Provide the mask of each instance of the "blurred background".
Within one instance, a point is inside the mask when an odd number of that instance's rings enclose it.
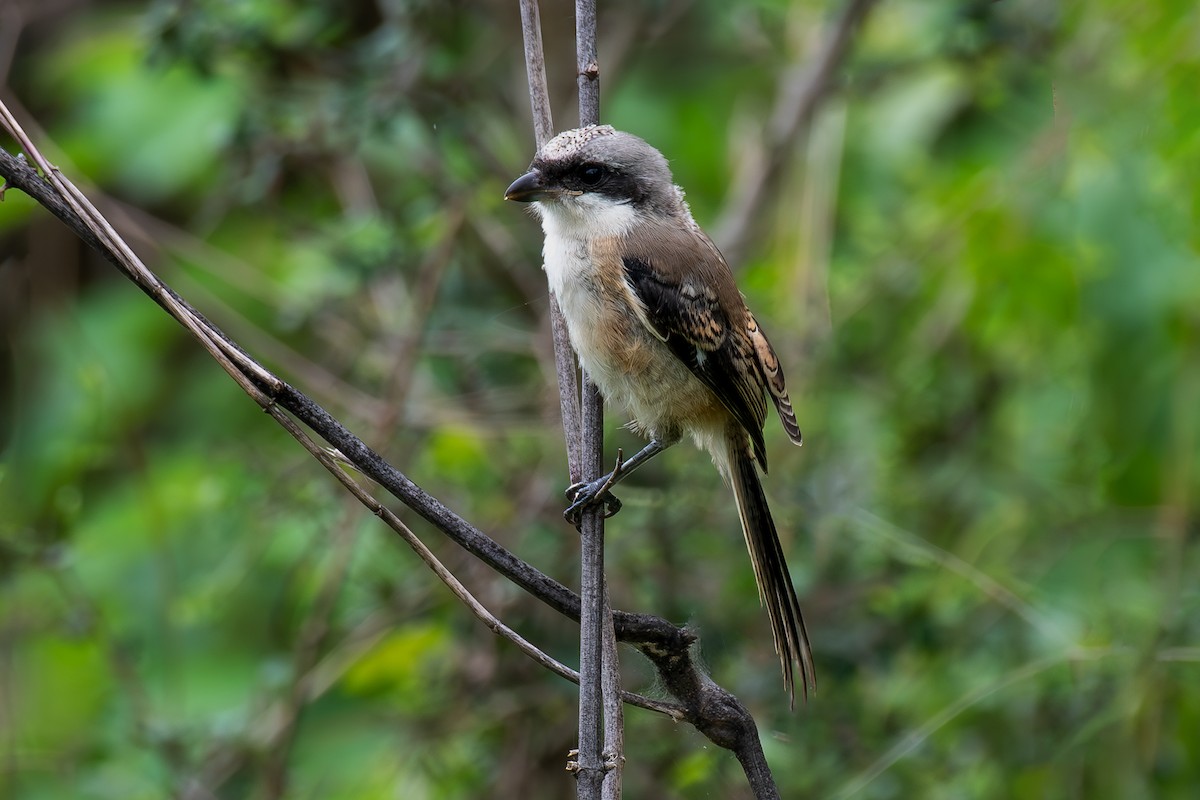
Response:
[[[790,713],[729,494],[705,459],[681,446],[622,486],[625,511],[609,525],[608,570],[615,605],[696,626],[711,673],[756,715],[785,798],[1184,798],[1200,784],[1200,231],[1200,14],[1193,3],[887,0],[870,9],[811,126],[787,129],[797,81],[828,37],[841,5],[813,0],[600,2],[603,118],[662,149],[700,222],[729,254],[746,296],[784,361],[806,444],[797,450],[770,419],[768,488],[815,644],[820,685],[810,703]],[[179,327],[26,196],[10,190],[0,208],[0,793],[12,798],[562,798],[575,792],[563,762],[576,740],[576,689],[540,669],[469,616],[396,537],[351,499],[238,389]],[[154,270],[245,347],[328,408],[423,487],[540,569],[575,585],[578,537],[560,518],[566,478],[536,221],[501,195],[534,154],[516,1],[6,0],[0,5],[2,95],[51,159],[86,190]],[[631,798],[747,798],[739,764],[690,728],[634,708],[627,713],[626,793]],[[410,512],[400,513],[497,615],[563,661],[576,662],[577,629],[459,552]],[[557,128],[575,126],[572,7],[547,1],[542,10]],[[622,656],[629,686],[656,694],[650,669],[629,649]],[[609,452],[639,444],[610,416]]]

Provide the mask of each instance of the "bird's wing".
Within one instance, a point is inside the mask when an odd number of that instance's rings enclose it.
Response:
[[[631,242],[622,258],[626,282],[643,312],[642,321],[703,384],[707,385],[748,434],[758,463],[765,471],[767,460],[762,430],[767,410],[764,390],[768,384],[757,342],[758,328],[741,297],[721,256],[702,234],[681,236],[670,231],[657,231],[662,235],[641,243]],[[760,339],[778,372],[778,364],[764,336]]]
[[[756,363],[760,376],[774,403],[781,421],[790,439],[797,445],[802,444],[802,435],[786,387],[785,377],[777,356],[764,333],[751,313],[747,311],[748,320],[747,324],[748,336],[754,351]]]

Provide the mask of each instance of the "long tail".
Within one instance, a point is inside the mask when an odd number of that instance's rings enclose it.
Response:
[[[764,494],[756,465],[747,445],[744,434],[740,428],[726,436],[729,470],[741,523],[753,567],[762,604],[768,611],[776,651],[780,659],[785,685],[794,707],[794,664],[800,664],[803,696],[807,700],[808,693],[816,684],[811,648],[799,604],[790,576],[781,544]]]

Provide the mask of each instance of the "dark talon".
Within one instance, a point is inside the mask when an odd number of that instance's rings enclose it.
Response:
[[[604,507],[604,519],[610,518],[620,511],[623,503],[615,496],[611,494],[605,494],[602,498],[589,501],[576,501],[564,511],[564,518],[577,528],[581,524],[582,514],[587,507],[596,503],[602,503]]]
[[[604,515],[606,519],[613,516],[621,510],[622,504],[618,498],[606,490],[609,483],[609,475],[591,482],[579,482],[568,487],[565,492],[566,498],[572,502],[564,512],[564,518],[577,528],[580,524],[583,512],[588,507],[602,503],[604,507]]]

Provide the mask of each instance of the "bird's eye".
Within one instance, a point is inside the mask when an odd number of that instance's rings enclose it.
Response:
[[[605,176],[605,171],[602,167],[593,164],[583,166],[579,171],[579,177],[581,182],[586,186],[595,186],[599,184]]]

